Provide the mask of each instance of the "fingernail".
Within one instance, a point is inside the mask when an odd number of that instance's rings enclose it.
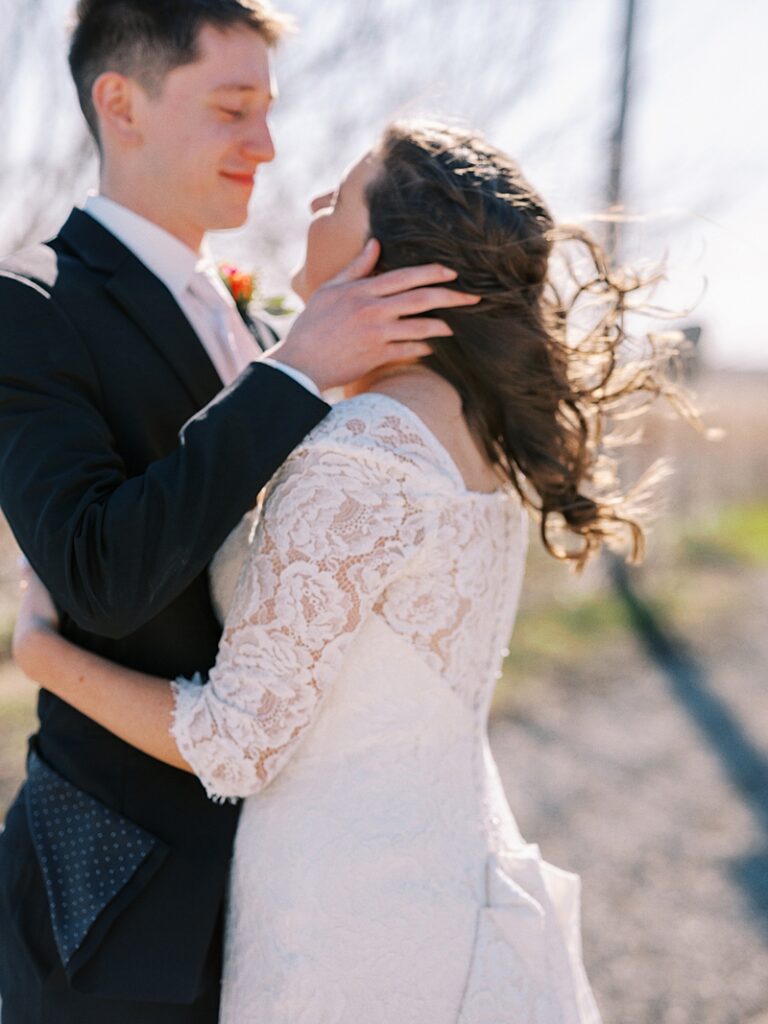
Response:
[[[443,279],[449,280],[456,279],[458,276],[457,272],[451,269],[446,267],[441,267]]]

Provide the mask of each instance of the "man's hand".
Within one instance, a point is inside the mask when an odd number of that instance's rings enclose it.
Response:
[[[370,277],[380,254],[380,244],[372,238],[359,256],[334,278],[316,291],[286,337],[267,354],[313,379],[321,391],[358,380],[382,365],[429,355],[432,349],[424,339],[452,336],[452,330],[441,319],[414,316],[428,311],[476,304],[480,299],[444,286],[456,278],[455,272],[437,264],[403,268]]]

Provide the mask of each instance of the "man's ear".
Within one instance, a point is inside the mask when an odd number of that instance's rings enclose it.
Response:
[[[95,81],[92,88],[92,100],[100,122],[100,137],[110,136],[125,145],[134,145],[142,141],[142,134],[136,116],[137,82],[117,72],[102,73]]]

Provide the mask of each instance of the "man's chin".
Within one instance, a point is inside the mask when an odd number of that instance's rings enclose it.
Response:
[[[207,228],[208,231],[220,231],[237,229],[245,225],[248,219],[248,205],[238,210],[229,210],[224,213],[221,213],[215,218],[215,223],[210,223]],[[214,220],[213,216],[210,220]]]

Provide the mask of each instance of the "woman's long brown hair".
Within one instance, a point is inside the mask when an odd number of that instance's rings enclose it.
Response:
[[[371,234],[381,242],[380,270],[437,261],[458,271],[457,288],[483,297],[477,306],[439,312],[455,333],[434,343],[434,354],[423,361],[452,384],[460,394],[466,420],[491,462],[501,468],[528,507],[538,512],[542,540],[549,553],[580,568],[604,543],[627,548],[629,561],[641,560],[644,541],[640,507],[656,470],[627,491],[621,491],[614,462],[605,451],[615,439],[606,436],[607,422],[637,415],[662,393],[685,415],[695,420],[695,412],[669,374],[674,350],[669,334],[646,335],[631,358],[624,317],[651,278],[610,268],[602,247],[581,226],[557,225],[514,161],[473,133],[441,125],[402,122],[389,126],[377,152],[383,168],[367,189]],[[555,539],[564,532],[579,537],[579,544],[564,546]]]

